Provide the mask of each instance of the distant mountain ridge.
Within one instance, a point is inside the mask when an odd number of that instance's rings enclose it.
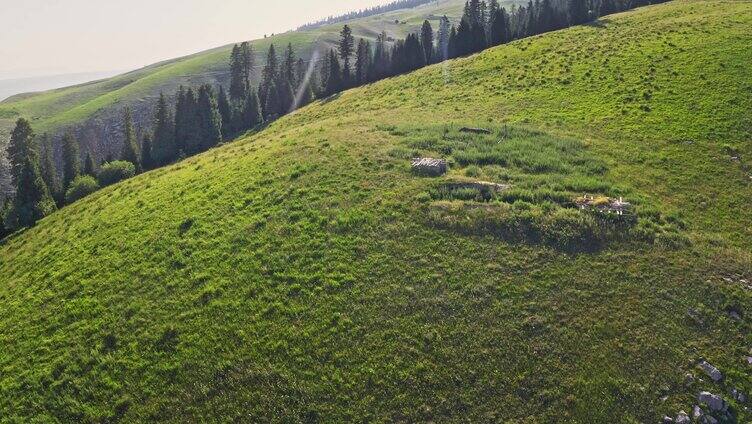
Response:
[[[140,69],[90,83],[14,97],[0,103],[0,145],[6,142],[15,121],[20,117],[29,118],[36,133],[47,133],[57,140],[64,131],[73,131],[82,145],[82,150],[95,152],[99,161],[110,154],[117,154],[120,149],[122,111],[125,106],[131,107],[135,124],[139,130],[146,130],[150,126],[154,104],[160,93],[172,97],[179,86],[227,85],[229,81],[229,57],[233,45],[226,45],[178,58],[162,61]],[[395,10],[349,21],[355,37],[373,39],[383,31],[395,39],[400,39],[412,32],[417,32],[424,20],[429,19],[437,28],[439,16],[447,15],[457,24],[462,13],[465,0],[443,0],[412,8]],[[323,53],[336,45],[341,27],[340,23],[303,30],[286,32],[251,41],[256,57],[256,66],[253,84],[257,84],[269,45],[274,44],[280,50],[291,43],[297,56],[307,61],[314,52]],[[519,4],[516,0],[505,4]],[[59,144],[56,155],[60,156]]]
[[[19,78],[0,79],[0,102],[8,100],[12,101],[14,96],[19,95],[31,94],[37,92],[72,86],[115,76],[124,72],[122,69],[115,71],[81,72],[80,73],[60,74]]]

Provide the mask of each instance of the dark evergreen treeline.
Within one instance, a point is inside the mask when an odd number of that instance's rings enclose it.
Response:
[[[336,16],[329,17],[298,27],[297,30],[301,30],[312,29],[353,19],[362,18],[401,9],[405,9],[412,8],[435,1],[437,0],[399,0],[383,5],[373,7]]]
[[[0,237],[10,230],[30,226],[57,208],[86,196],[99,188],[143,172],[207,150],[248,130],[256,128],[311,102],[315,98],[325,98],[343,90],[418,69],[427,65],[470,54],[517,39],[588,22],[600,16],[647,4],[646,0],[530,0],[528,5],[507,11],[496,1],[468,0],[459,24],[453,25],[446,16],[440,19],[437,31],[426,20],[419,32],[392,43],[384,32],[373,42],[363,39],[356,41],[348,24],[342,28],[338,48],[328,51],[320,61],[307,63],[297,58],[291,44],[279,55],[274,45],[269,48],[257,87],[253,87],[255,58],[252,46],[247,42],[234,46],[230,59],[230,82],[227,91],[221,86],[216,90],[208,84],[197,87],[180,87],[174,97],[174,107],[170,105],[166,96],[162,93],[155,108],[153,125],[139,140],[130,111],[126,108],[123,113],[123,147],[118,161],[107,157],[100,166],[90,151],[83,156],[72,132],[62,137],[62,169],[56,169],[49,138],[43,136],[36,139],[28,121],[19,118],[7,149],[8,161],[0,161]]]

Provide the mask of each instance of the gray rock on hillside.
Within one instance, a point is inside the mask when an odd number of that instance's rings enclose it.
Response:
[[[699,421],[700,419],[704,414],[703,410],[697,405],[696,404],[693,408],[693,418],[695,421]]]
[[[740,390],[735,388],[731,388],[729,391],[730,394],[733,399],[740,403],[744,403],[747,401],[747,397],[745,393],[744,392]]]
[[[711,412],[725,412],[728,408],[728,406],[724,400],[719,396],[706,391],[702,391],[698,396],[698,401],[707,405]]]
[[[686,412],[682,410],[678,414],[675,420],[675,424],[690,424],[691,422],[690,418]]]
[[[700,368],[715,382],[718,382],[723,379],[722,373],[715,367],[706,361],[702,360],[699,364]]]
[[[414,172],[418,174],[432,176],[439,176],[445,174],[448,169],[446,160],[433,158],[413,158],[411,165]]]

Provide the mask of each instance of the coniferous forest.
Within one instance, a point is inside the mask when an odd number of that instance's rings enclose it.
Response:
[[[248,131],[256,129],[318,99],[326,98],[344,90],[367,84],[519,39],[586,23],[605,15],[649,4],[649,0],[530,0],[528,5],[507,10],[496,0],[468,0],[460,22],[452,22],[444,15],[435,29],[427,19],[418,33],[409,34],[405,39],[391,41],[384,31],[374,40],[356,39],[348,25],[343,26],[337,48],[323,53],[318,60],[305,61],[297,56],[291,44],[279,51],[272,43],[261,68],[259,86],[253,86],[255,64],[253,47],[247,42],[234,45],[230,57],[230,82],[228,87],[204,85],[197,87],[180,87],[174,95],[161,94],[155,108],[152,127],[137,131],[128,107],[123,110],[123,147],[119,158],[108,157],[100,164],[96,163],[93,152],[81,152],[72,131],[62,137],[62,167],[58,170],[52,156],[51,140],[45,135],[36,138],[28,120],[19,118],[8,148],[8,163],[0,162],[0,202],[2,222],[0,235],[31,225],[48,214],[103,187],[138,174],[205,151]],[[399,2],[373,11],[378,14],[390,7],[406,7]]]

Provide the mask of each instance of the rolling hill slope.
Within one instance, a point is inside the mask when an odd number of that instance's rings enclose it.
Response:
[[[133,109],[137,126],[150,125],[152,110],[160,91],[172,96],[180,85],[195,86],[206,83],[227,85],[229,80],[229,58],[232,44],[192,55],[159,63],[111,78],[71,87],[39,93],[18,95],[0,103],[0,141],[5,143],[15,121],[20,116],[30,119],[36,131],[56,133],[71,127],[76,127],[83,142],[100,152],[117,152],[120,144],[121,111],[127,105]],[[374,38],[383,30],[393,37],[402,39],[409,33],[417,31],[425,19],[431,19],[436,26],[439,18],[445,14],[454,20],[458,20],[462,13],[463,0],[441,0],[417,8],[400,10],[353,20],[349,22],[356,37]],[[256,69],[255,78],[259,78],[269,45],[274,43],[280,51],[291,42],[298,56],[308,60],[314,51],[323,52],[334,46],[343,24],[337,24],[307,30],[291,31],[251,42],[256,52]]]
[[[346,92],[288,115],[258,134],[108,188],[59,211],[0,245],[0,409],[8,422],[53,421],[448,422],[655,422],[682,409],[689,413],[702,389],[721,395],[729,403],[732,423],[750,421],[749,403],[732,400],[731,389],[752,393],[752,377],[745,356],[752,356],[752,211],[746,206],[752,195],[749,160],[752,149],[752,48],[752,2],[679,0],[615,15],[593,24],[522,40],[469,57]],[[603,238],[600,248],[586,252],[562,248],[559,242],[585,235],[581,213],[564,199],[586,193],[623,197],[637,205],[639,224]],[[447,156],[451,173],[436,179],[410,173],[410,156]],[[485,202],[483,190],[451,189],[452,183],[480,180],[513,186]],[[720,369],[725,378],[716,384],[696,366],[702,357]],[[492,128],[493,135],[469,135],[458,130],[464,126]],[[536,233],[537,237],[514,237],[512,223]]]

